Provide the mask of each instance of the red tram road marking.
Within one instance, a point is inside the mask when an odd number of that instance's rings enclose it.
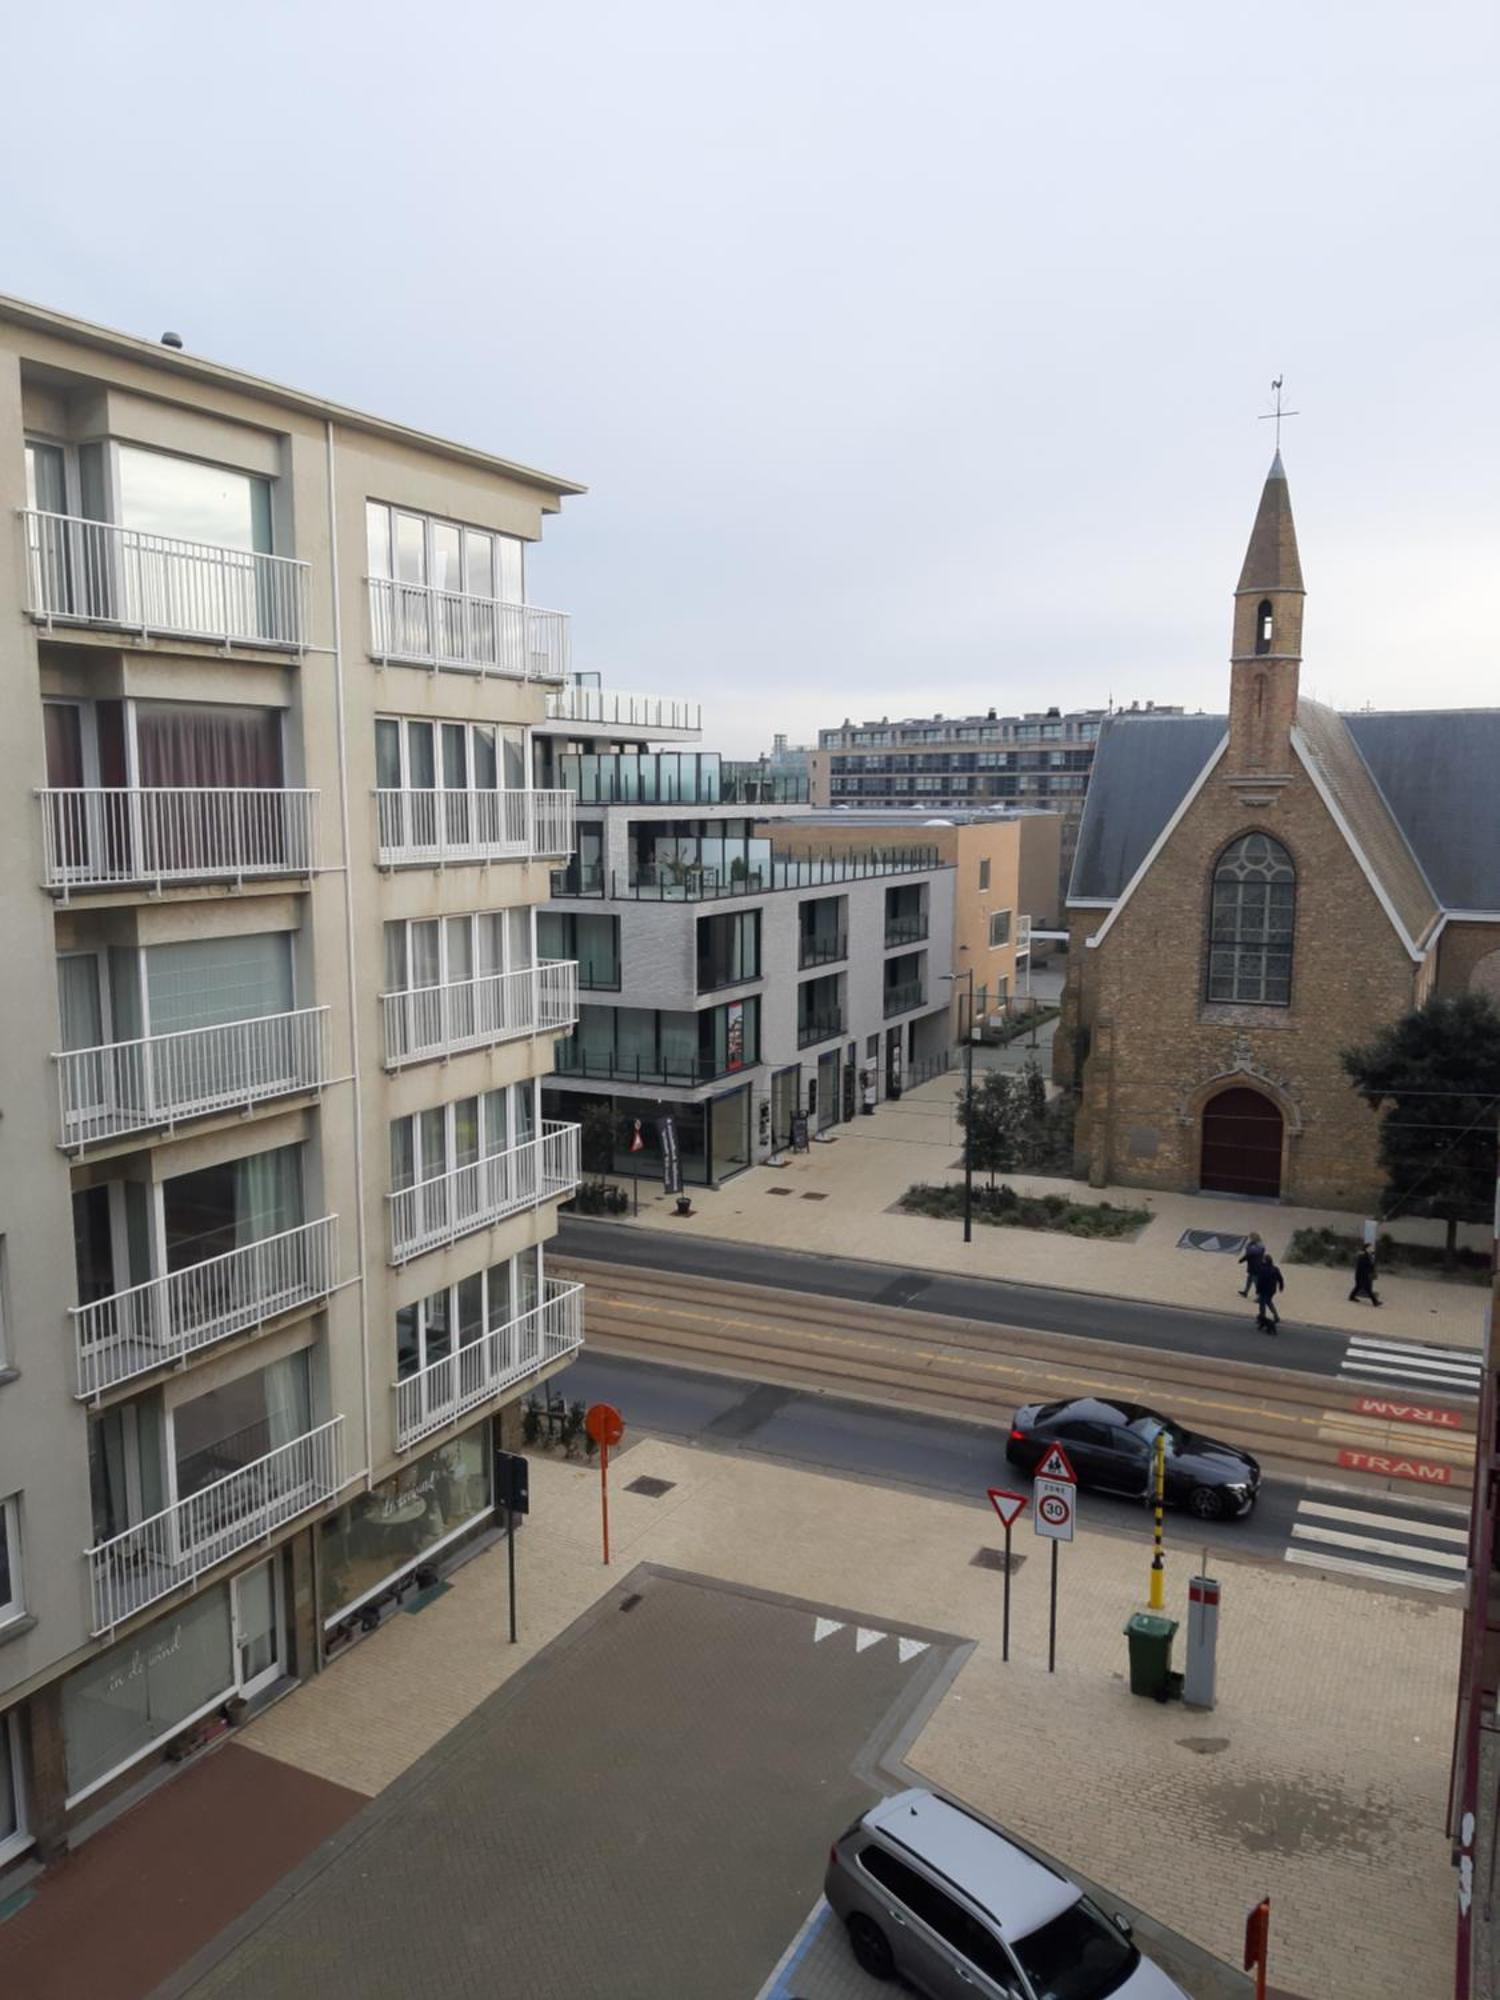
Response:
[[[1355,1410],[1358,1414],[1448,1429],[1463,1429],[1463,1421],[1458,1412],[1363,1395],[1355,1401]]]
[[[1447,1485],[1452,1483],[1452,1470],[1450,1466],[1383,1454],[1351,1450],[1340,1450],[1337,1463],[1343,1468],[1405,1478],[1421,1483]]]

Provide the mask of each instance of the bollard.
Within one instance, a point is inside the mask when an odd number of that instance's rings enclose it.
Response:
[[[1201,1573],[1189,1578],[1189,1602],[1183,1699],[1186,1706],[1212,1711],[1215,1705],[1216,1653],[1219,1615],[1220,1585],[1217,1580]]]

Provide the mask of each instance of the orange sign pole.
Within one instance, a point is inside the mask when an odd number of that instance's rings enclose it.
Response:
[[[585,1426],[588,1436],[599,1446],[600,1454],[602,1526],[603,1532],[603,1561],[606,1567],[610,1563],[607,1477],[609,1446],[619,1444],[624,1435],[625,1425],[620,1413],[612,1406],[600,1403],[592,1406],[586,1413]]]
[[[610,1564],[607,1478],[608,1456],[608,1443],[607,1438],[602,1441],[600,1446],[602,1522],[603,1532],[603,1560],[605,1567]]]

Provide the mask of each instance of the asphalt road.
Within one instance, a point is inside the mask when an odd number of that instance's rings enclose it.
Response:
[[[1042,1331],[1238,1361],[1263,1360],[1283,1368],[1337,1377],[1344,1362],[1349,1339],[1333,1329],[1301,1328],[1288,1318],[1275,1341],[1256,1336],[1249,1302],[1219,1314],[946,1273],[906,1270],[889,1265],[642,1229],[563,1216],[556,1248],[562,1254],[887,1306],[912,1306],[926,1313],[1011,1324]],[[1226,1292],[1233,1270],[1226,1258]]]
[[[558,1382],[569,1399],[614,1403],[630,1427],[712,1449],[750,1451],[800,1467],[970,1499],[980,1512],[977,1542],[999,1544],[1002,1532],[985,1499],[989,1486],[1028,1490],[1028,1481],[1007,1465],[995,1427],[829,1395],[586,1350]],[[1364,1579],[1388,1585],[1410,1576],[1442,1579],[1443,1537],[1450,1552],[1455,1512],[1451,1503],[1383,1494],[1377,1502],[1357,1500],[1356,1529],[1372,1520],[1368,1507],[1379,1505],[1380,1538],[1367,1552],[1338,1528],[1339,1567],[1377,1556]],[[1308,1526],[1309,1494],[1340,1502],[1344,1489],[1312,1481],[1267,1477],[1250,1518],[1203,1526],[1169,1515],[1169,1541],[1196,1549],[1206,1540],[1215,1548],[1280,1561]],[[1080,1526],[1141,1538],[1145,1530],[1141,1506],[1094,1492],[1078,1498]]]

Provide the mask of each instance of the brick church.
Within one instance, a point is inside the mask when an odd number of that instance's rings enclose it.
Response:
[[[1228,715],[1112,717],[1100,735],[1068,895],[1069,972],[1053,1058],[1057,1081],[1080,1086],[1075,1163],[1092,1184],[1214,1191],[1368,1211],[1380,1190],[1376,1118],[1349,1088],[1339,1053],[1432,994],[1484,989],[1500,1000],[1500,709],[1339,714],[1300,695],[1304,586],[1286,475],[1278,452],[1265,485],[1235,596]]]

